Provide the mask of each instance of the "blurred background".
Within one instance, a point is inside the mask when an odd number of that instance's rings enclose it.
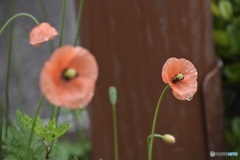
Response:
[[[222,70],[221,69],[223,84],[223,91],[225,108],[226,138],[229,149],[235,151],[240,152],[240,91],[240,44],[240,16],[239,18],[240,10],[240,1],[236,0],[223,1],[219,0],[211,0],[211,8],[213,19],[213,37],[216,56],[220,57],[224,64]]]
[[[119,153],[120,159],[129,160],[147,160],[147,144],[146,138],[150,134],[153,115],[158,98],[165,85],[161,77],[161,71],[164,63],[169,57],[185,58],[189,60],[196,66],[199,76],[198,81],[199,85],[198,91],[191,102],[176,100],[169,89],[164,99],[159,114],[156,132],[162,134],[170,133],[176,137],[176,144],[172,145],[164,144],[159,138],[154,141],[154,159],[174,160],[188,160],[193,159],[197,160],[222,159],[227,157],[210,157],[210,152],[240,152],[240,38],[240,0],[147,0],[106,0],[102,1],[94,0],[88,0],[83,2],[83,11],[80,30],[80,45],[87,48],[95,55],[98,62],[100,73],[93,101],[85,111],[73,113],[65,109],[61,114],[60,120],[70,120],[74,127],[67,136],[61,142],[63,156],[75,155],[85,160],[89,159],[98,160],[113,160],[113,127],[111,107],[108,97],[108,86],[115,85],[118,89],[118,101],[117,105],[119,140]],[[11,117],[15,116],[16,108],[19,108],[29,115],[33,115],[40,96],[39,81],[39,73],[43,64],[49,57],[53,49],[57,48],[59,37],[51,42],[52,44],[46,43],[36,48],[28,44],[28,36],[31,29],[35,24],[27,18],[18,18],[14,23],[14,32],[12,61],[10,73],[10,95]],[[61,13],[63,1],[29,0],[15,1],[14,13],[27,12],[36,17],[40,22],[47,21],[59,31],[61,26]],[[68,0],[67,4],[63,44],[73,44],[74,38],[77,31],[77,13],[80,0]],[[1,35],[0,42],[0,78],[0,94],[2,100],[5,95],[4,89],[9,39],[9,28]],[[0,27],[10,18],[10,0],[0,0]],[[50,105],[46,101],[40,115],[47,119],[50,114]],[[239,159],[239,156],[227,159]]]

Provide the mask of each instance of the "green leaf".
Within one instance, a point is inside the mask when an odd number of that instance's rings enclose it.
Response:
[[[238,118],[234,118],[232,122],[232,130],[233,132],[237,137],[240,143],[240,117],[236,117]]]
[[[229,20],[232,16],[233,15],[233,11],[232,6],[230,2],[226,0],[223,0],[219,2],[218,7],[222,16],[225,20]]]
[[[239,28],[235,27],[237,26],[232,25],[228,25],[226,32],[229,38],[230,48],[229,52],[232,54],[239,54],[240,42],[240,32]]]
[[[219,17],[221,14],[217,5],[212,1],[211,0],[211,4],[210,8],[211,6],[211,11],[213,15]]]
[[[45,126],[43,126],[35,127],[35,132],[42,137],[47,140],[55,140],[61,136],[68,131],[71,127],[69,123],[70,122],[64,122],[57,127],[56,125],[56,121],[54,118],[53,120],[49,120],[48,124]]]
[[[228,35],[226,34],[227,33],[221,30],[214,30],[213,32],[213,36],[214,42],[218,45],[223,46],[221,47],[225,47],[229,45]]]
[[[22,113],[18,110],[17,111],[17,122],[21,122],[17,124],[19,125],[23,124],[22,123],[28,127],[28,128],[32,128],[33,120],[30,116],[27,115]],[[38,117],[37,116],[36,125],[35,123],[35,128],[42,128],[43,126],[43,120]]]
[[[223,70],[223,74],[226,79],[226,83],[229,84],[235,83],[240,81],[240,61],[239,63],[235,63],[231,64],[225,66]]]
[[[9,132],[8,137],[3,139],[3,147],[2,145],[3,150],[3,154],[4,160],[25,160],[25,156],[28,143],[28,136],[29,138],[31,127],[30,129],[32,119],[28,116],[24,114],[19,111],[17,111],[16,123],[17,124],[9,127]],[[45,150],[45,148],[41,140],[42,139],[40,136],[34,135],[32,141],[31,147],[29,151],[29,156],[31,160],[44,160]]]

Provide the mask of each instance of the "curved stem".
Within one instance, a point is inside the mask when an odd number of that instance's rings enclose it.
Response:
[[[114,148],[115,156],[115,160],[118,160],[119,159],[118,150],[118,141],[117,126],[117,116],[116,109],[116,105],[112,105],[113,111],[113,123],[114,127],[113,125],[114,129],[113,127],[114,131],[113,129],[114,133]]]
[[[41,97],[38,104],[37,109],[35,113],[32,126],[28,142],[27,151],[26,150],[25,160],[29,160],[29,152],[31,144],[33,137],[34,129],[38,115],[43,102],[44,98],[42,95]]]
[[[79,38],[80,29],[81,19],[82,14],[83,4],[84,0],[81,0],[79,3],[78,9],[77,24],[77,29],[75,37],[74,46],[76,46]]]
[[[163,135],[157,134],[153,134],[155,135],[149,135],[147,138],[147,144],[149,148],[149,142],[151,137],[162,138],[163,138]]]
[[[10,69],[11,60],[12,50],[13,35],[13,31],[14,27],[13,23],[11,23],[10,30],[10,35],[8,51],[7,68],[6,74],[5,89],[5,93],[6,109],[6,116],[5,133],[5,138],[7,138],[8,134],[9,117],[9,107],[10,109],[9,104],[9,85]],[[14,13],[14,0],[11,0],[11,14],[13,17]]]
[[[0,36],[2,33],[8,25],[10,23],[15,19],[18,17],[25,16],[30,18],[37,24],[39,24],[38,20],[33,16],[31,14],[25,13],[19,13],[13,16],[4,24],[0,30]]]
[[[152,153],[153,147],[154,133],[155,131],[157,118],[160,106],[164,95],[166,91],[169,87],[169,85],[167,85],[162,92],[160,96],[155,110],[154,117],[152,125],[151,135],[149,144],[148,149],[148,160],[152,160]]]
[[[66,6],[66,0],[63,0],[62,14],[61,30],[60,34],[60,38],[59,47],[61,47],[62,46],[63,36],[64,24],[65,20]]]

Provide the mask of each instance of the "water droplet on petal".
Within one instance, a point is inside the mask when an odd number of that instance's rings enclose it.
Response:
[[[190,101],[193,99],[193,98],[194,97],[190,97],[185,100]]]

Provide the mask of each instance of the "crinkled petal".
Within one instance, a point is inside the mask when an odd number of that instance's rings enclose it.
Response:
[[[29,39],[29,43],[34,46],[38,46],[42,43],[48,41],[52,39],[58,35],[58,33],[55,28],[52,27],[49,23],[45,22],[42,23],[33,28],[31,32],[30,33]]]
[[[176,98],[180,100],[186,100],[191,99],[196,92],[197,90],[197,81],[196,81],[198,74],[196,69],[194,65],[189,61],[183,58],[179,59],[172,57],[174,58],[169,58],[164,65],[162,71],[162,75],[163,81],[171,86],[173,93]],[[174,83],[173,80],[174,77],[179,73],[183,74],[184,78],[184,79]]]

